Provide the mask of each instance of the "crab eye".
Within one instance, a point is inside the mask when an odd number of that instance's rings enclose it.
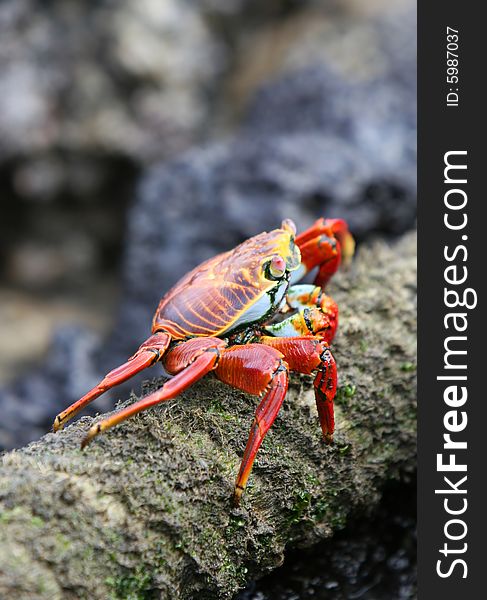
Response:
[[[292,236],[293,238],[296,234],[296,226],[294,222],[290,219],[284,219],[281,224],[281,228],[289,232]]]
[[[265,275],[268,279],[275,280],[282,278],[286,271],[286,263],[284,259],[279,255],[274,256],[265,264],[264,269]]]

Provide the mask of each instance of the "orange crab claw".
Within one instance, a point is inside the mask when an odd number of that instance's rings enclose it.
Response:
[[[317,220],[311,227],[300,234],[296,238],[296,242],[301,252],[303,271],[302,276],[314,268],[320,267],[314,283],[323,288],[338,268],[343,259],[344,264],[348,264],[353,256],[355,245],[354,240],[345,221],[340,219],[322,219]]]

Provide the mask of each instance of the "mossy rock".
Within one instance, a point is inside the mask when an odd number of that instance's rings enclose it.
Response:
[[[343,528],[351,514],[367,514],[378,502],[386,482],[413,474],[415,468],[416,256],[414,235],[408,235],[392,248],[382,243],[361,250],[350,270],[337,275],[329,289],[341,308],[340,329],[333,347],[339,370],[335,444],[322,444],[310,377],[293,374],[287,398],[260,450],[240,508],[231,507],[233,487],[257,400],[208,377],[174,400],[140,414],[98,438],[83,452],[78,447],[93,419],[85,417],[56,435],[51,433],[25,448],[5,454],[0,472],[0,598],[61,599],[229,598],[241,587],[280,564],[286,547],[311,545]],[[161,385],[162,378],[146,383],[146,392]]]

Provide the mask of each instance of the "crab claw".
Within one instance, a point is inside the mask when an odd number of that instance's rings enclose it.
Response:
[[[338,237],[341,244],[342,258],[342,266],[349,266],[353,257],[355,250],[355,241],[351,233],[347,230]]]
[[[349,230],[346,222],[342,219],[326,219],[324,223],[331,228],[334,235],[338,240],[340,244],[341,254],[341,260],[342,264],[347,265],[349,264],[354,254],[355,248],[355,241]]]

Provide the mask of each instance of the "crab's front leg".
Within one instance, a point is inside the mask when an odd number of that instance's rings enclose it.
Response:
[[[334,337],[338,324],[338,307],[334,300],[323,292],[322,287],[304,284],[292,286],[287,293],[284,311],[291,309],[297,311],[285,320],[265,326],[264,330],[274,336],[281,337],[290,337],[316,335],[330,343]]]
[[[288,337],[284,338],[264,336],[259,339],[261,344],[272,347],[282,353],[291,371],[307,374],[316,373],[314,381],[315,398],[324,441],[328,444],[332,443],[334,430],[334,402],[337,386],[337,374],[336,363],[327,343],[318,337]]]
[[[280,409],[288,388],[288,366],[284,359],[283,355],[278,349],[258,344],[253,343],[244,345],[236,345],[224,350],[215,372],[216,376],[222,381],[232,386],[248,393],[263,397],[255,412],[255,417],[250,429],[249,436],[235,485],[234,496],[234,504],[238,506],[252,468],[258,450],[266,434],[272,425]]]
[[[322,219],[317,220],[311,227],[297,236],[295,241],[301,252],[301,266],[291,275],[291,283],[295,283],[301,279],[314,268],[319,267],[314,283],[323,288],[340,265],[341,261],[348,262],[353,255],[355,246],[354,240],[348,229],[347,223],[341,219]]]

